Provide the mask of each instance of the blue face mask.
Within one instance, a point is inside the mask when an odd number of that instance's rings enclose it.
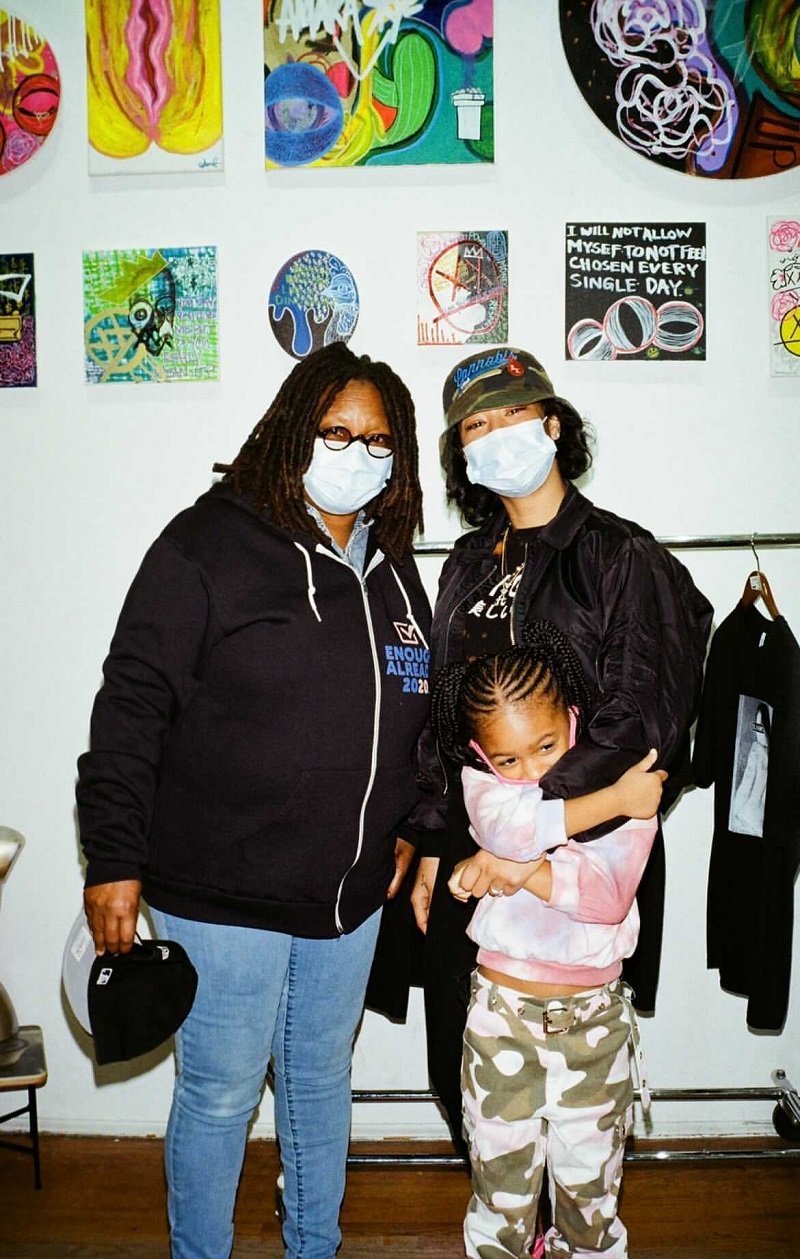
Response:
[[[545,431],[543,419],[534,419],[495,429],[464,446],[467,476],[470,481],[492,491],[502,497],[517,498],[526,496],[541,487],[549,473],[556,455],[556,444]]]
[[[390,478],[394,456],[378,459],[370,455],[362,442],[353,440],[344,450],[332,451],[320,440],[316,440],[311,462],[303,477],[303,484],[313,504],[323,511],[338,515],[347,515],[353,513],[380,494]]]

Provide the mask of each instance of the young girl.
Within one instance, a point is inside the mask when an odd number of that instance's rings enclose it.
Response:
[[[578,726],[591,720],[592,698],[570,641],[548,621],[526,626],[525,646],[442,669],[433,695],[433,723],[442,752],[459,764],[470,829],[480,851],[455,868],[449,886],[458,899],[479,898],[468,932],[479,948],[464,1041],[462,1080],[465,1128],[473,1167],[473,1193],[463,1228],[468,1259],[497,1259],[528,1254],[534,1234],[544,1165],[548,1170],[553,1224],[544,1240],[548,1256],[627,1255],[626,1231],[616,1212],[633,1092],[630,1062],[633,1013],[619,978],[623,960],[635,947],[639,925],[635,895],[654,837],[664,771],[653,771],[654,750],[610,787],[572,801],[543,800],[538,781],[574,743]],[[617,818],[634,818],[588,845],[568,837]]]

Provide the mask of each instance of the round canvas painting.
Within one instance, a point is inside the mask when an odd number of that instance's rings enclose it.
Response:
[[[348,267],[336,256],[323,250],[312,249],[295,254],[281,267],[272,284],[269,297],[269,319],[274,335],[284,350],[297,359],[305,358],[311,352],[336,341],[348,342],[355,328],[359,311],[359,295],[354,278]]]
[[[53,128],[60,103],[60,81],[57,63],[49,44],[26,22],[0,8],[0,176],[27,162],[39,149]]]
[[[800,163],[800,0],[560,0],[561,37],[570,69],[586,101],[600,120],[632,150],[651,160],[684,173],[711,178],[737,178],[773,175]]]

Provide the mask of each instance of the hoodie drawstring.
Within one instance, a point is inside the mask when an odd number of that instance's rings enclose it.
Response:
[[[321,623],[322,619],[317,607],[315,599],[316,589],[313,582],[311,559],[309,553],[303,545],[296,541],[293,543],[303,556],[305,560],[307,575],[307,595],[310,606],[318,622]]]

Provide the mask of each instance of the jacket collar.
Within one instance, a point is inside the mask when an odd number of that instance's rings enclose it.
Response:
[[[572,542],[582,525],[593,509],[593,503],[580,493],[571,482],[567,482],[566,491],[556,516],[550,521],[536,530],[537,539],[546,543],[556,550],[565,550]],[[510,523],[506,511],[502,509],[483,526],[463,536],[457,544],[458,558],[466,562],[492,557],[497,543]]]

